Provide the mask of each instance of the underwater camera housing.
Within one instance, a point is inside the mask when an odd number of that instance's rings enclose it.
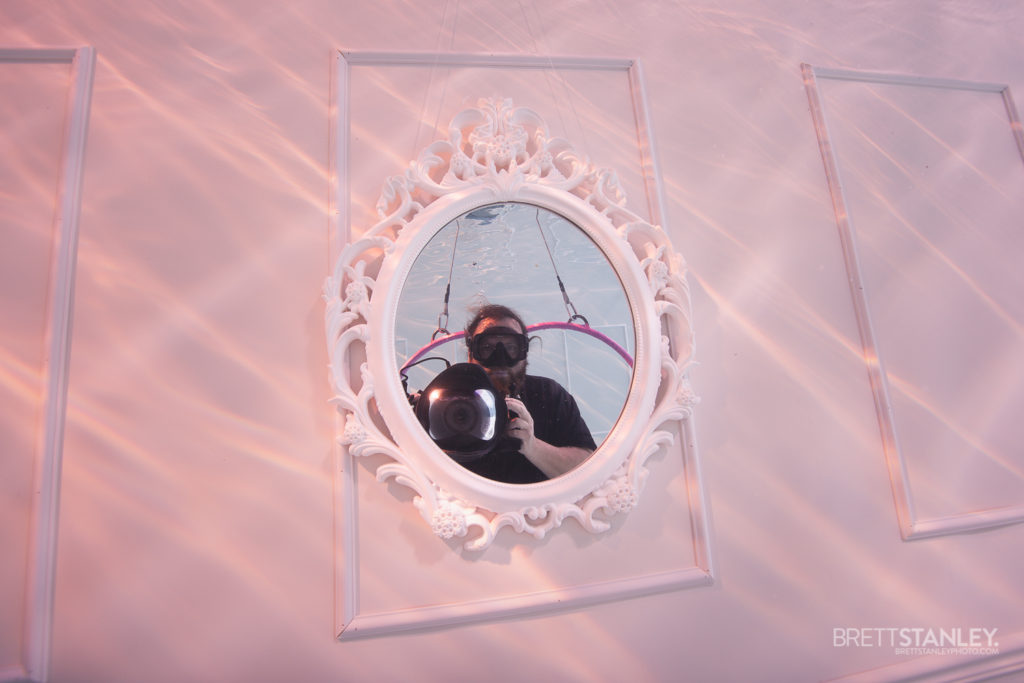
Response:
[[[503,437],[509,417],[503,395],[496,389],[484,368],[471,363],[458,363],[441,372],[423,390],[414,407],[415,415],[431,439],[456,462],[467,463],[484,456],[494,450]]]

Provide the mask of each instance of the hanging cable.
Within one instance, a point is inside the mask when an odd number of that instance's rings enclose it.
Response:
[[[543,242],[548,254],[566,309],[570,316],[567,322],[572,323],[577,320],[581,320],[585,326],[589,327],[589,323],[586,317],[577,312],[567,293],[566,289],[560,276],[557,269],[554,258],[539,219],[539,208],[535,209],[535,220]]]
[[[439,67],[443,54],[450,54],[454,52],[456,30],[459,12],[459,0],[455,0],[455,5],[449,20],[449,8],[452,0],[445,0],[431,65],[416,125],[415,135],[410,159],[417,159],[420,152],[420,139],[423,126],[427,120],[430,100],[436,89],[435,82],[438,78]],[[428,133],[429,137],[428,145],[438,133],[438,128],[450,77],[451,68],[450,63],[442,80],[440,99],[436,98],[437,107],[432,130]],[[447,53],[442,52],[443,40],[447,36]]]
[[[534,31],[526,8],[521,0],[517,0],[523,18],[524,24],[533,46],[533,52],[535,56],[546,59],[547,68],[543,70],[556,112],[561,123],[565,136],[569,137],[569,131],[562,110],[561,102],[567,102],[574,118],[577,130],[573,138],[578,136],[582,143],[582,148],[585,152],[590,150],[586,135],[587,129],[583,126],[575,106],[576,97],[570,88],[567,80],[555,65],[552,55],[543,37],[538,38]],[[537,8],[535,0],[529,0],[530,7],[538,25],[543,25],[543,21]],[[555,87],[551,79],[552,74],[561,87],[562,97],[557,96]]]
[[[449,335],[450,333],[446,326],[449,321],[449,304],[451,288],[451,284],[458,241],[461,230],[461,220],[457,217],[456,222],[457,227],[452,250],[449,273],[443,300],[443,307],[438,319],[438,326],[431,337],[431,341],[435,340],[439,335]]]

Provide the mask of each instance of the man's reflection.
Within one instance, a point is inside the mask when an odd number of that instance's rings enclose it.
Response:
[[[526,327],[519,315],[506,306],[492,304],[482,307],[467,325],[465,330],[470,362],[483,367],[496,387],[505,397],[511,419],[506,430],[506,436],[495,450],[482,458],[463,464],[467,469],[490,479],[511,483],[535,483],[562,475],[586,460],[597,447],[572,395],[553,379],[526,374],[529,340],[525,333]]]

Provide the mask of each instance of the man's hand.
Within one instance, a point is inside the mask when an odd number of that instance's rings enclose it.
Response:
[[[508,410],[515,413],[516,417],[512,419],[507,428],[506,435],[521,440],[520,452],[530,460],[534,460],[537,441],[534,432],[534,420],[524,404],[520,400],[510,397],[505,399]]]
[[[556,447],[536,437],[534,431],[534,419],[521,401],[513,398],[506,398],[506,406],[517,415],[509,424],[505,435],[522,441],[520,452],[549,478],[560,476],[574,468],[590,456],[590,451],[582,448],[569,446]]]

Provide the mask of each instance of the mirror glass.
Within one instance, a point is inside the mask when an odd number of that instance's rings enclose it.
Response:
[[[630,389],[635,341],[633,317],[619,277],[599,247],[581,228],[553,211],[532,204],[507,202],[478,207],[445,224],[418,254],[405,281],[397,307],[395,326],[396,367],[406,379],[406,393],[415,397],[446,368],[446,363],[465,363],[469,360],[466,341],[461,335],[475,311],[485,304],[500,304],[515,310],[527,325],[527,375],[552,379],[573,397],[594,444],[599,446],[615,425]],[[509,481],[498,475],[484,473],[488,478]]]

